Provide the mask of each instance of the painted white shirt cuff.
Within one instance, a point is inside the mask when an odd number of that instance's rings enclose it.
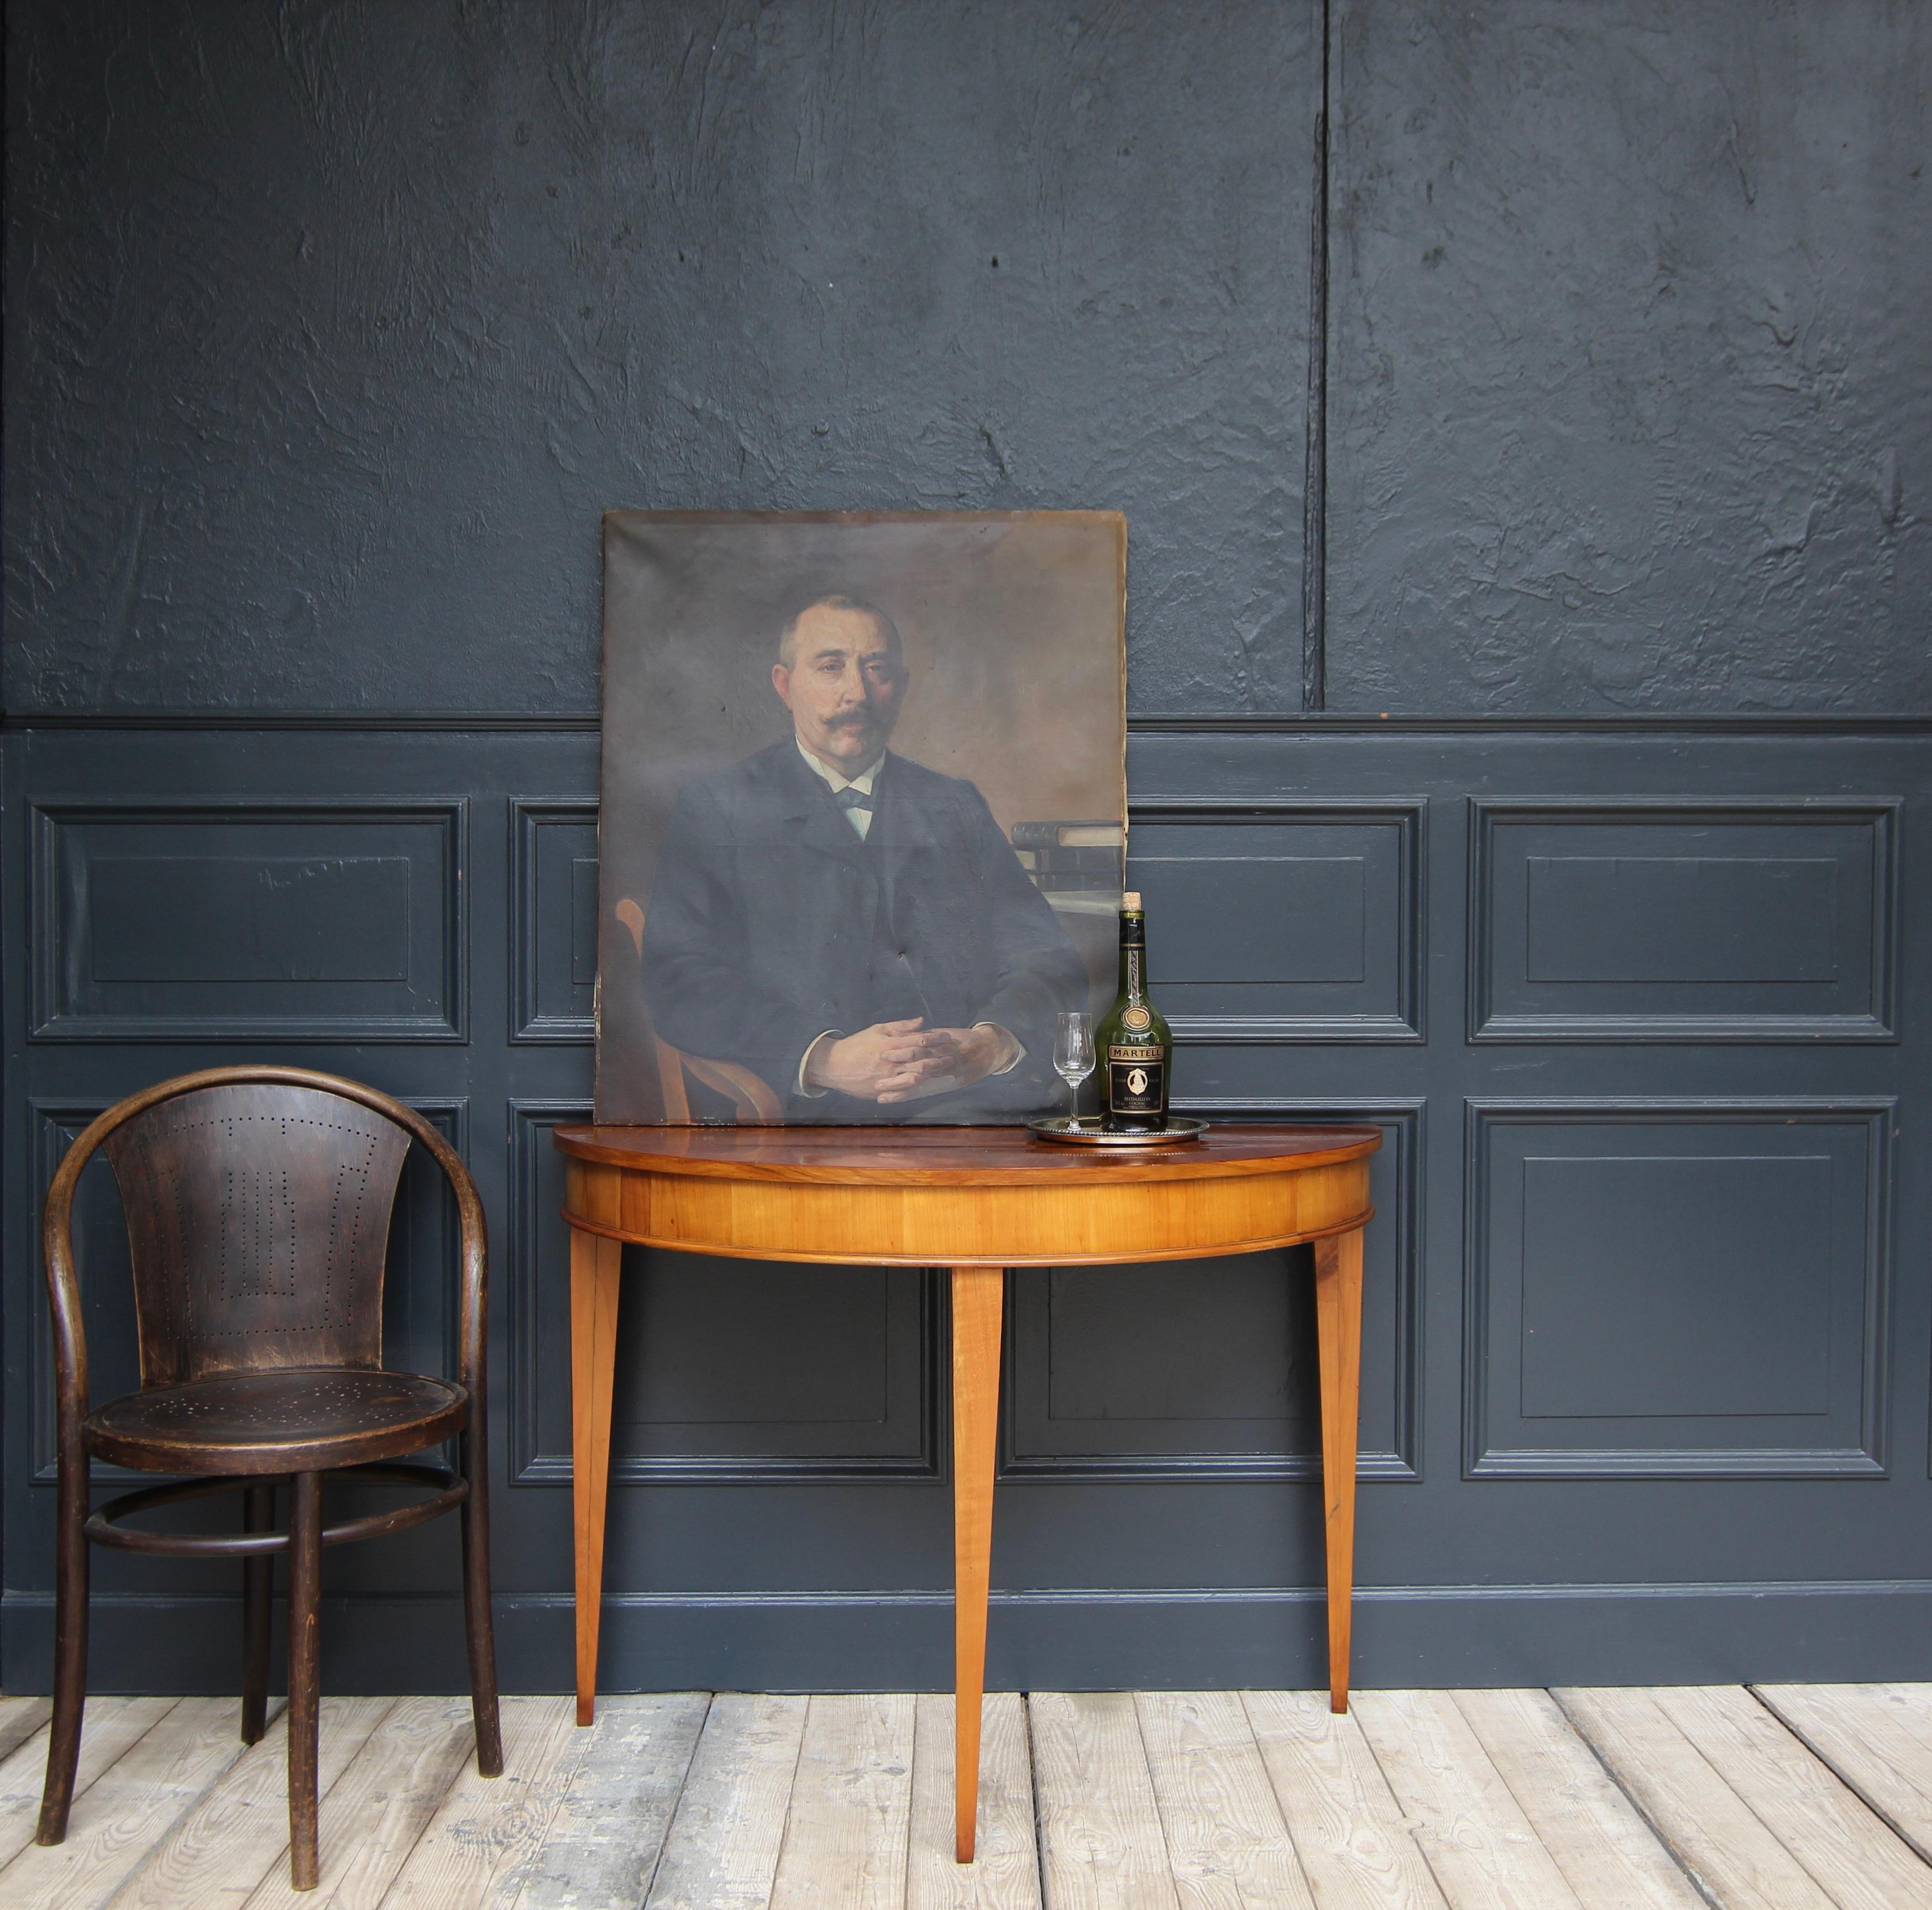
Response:
[[[1011,1050],[1010,1057],[990,1072],[992,1076],[1004,1075],[1013,1071],[1026,1057],[1027,1051],[1012,1033],[1001,1024],[989,1021],[981,1021],[974,1024],[976,1028],[991,1028],[1002,1036]]]
[[[798,1070],[795,1090],[801,1097],[810,1099],[824,1098],[827,1090],[822,1087],[814,1087],[808,1084],[808,1072],[814,1057],[824,1044],[843,1038],[843,1031],[829,1029],[815,1037],[802,1054]]]

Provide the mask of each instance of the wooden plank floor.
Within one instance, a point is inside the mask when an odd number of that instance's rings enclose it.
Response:
[[[945,1697],[674,1694],[603,1699],[595,1727],[579,1732],[563,1697],[505,1700],[506,1775],[488,1783],[475,1775],[466,1702],[451,1699],[332,1699],[323,1705],[321,1887],[298,1898],[286,1883],[284,1723],[244,1751],[232,1701],[100,1698],[90,1702],[69,1841],[50,1851],[31,1843],[47,1741],[45,1699],[0,1699],[0,1903],[10,1910],[207,1909],[467,1910],[1932,1910],[1932,1685],[1363,1693],[1341,1720],[1313,1693],[995,1694],[987,1699],[979,1863],[964,1870],[950,1861],[952,1702]]]

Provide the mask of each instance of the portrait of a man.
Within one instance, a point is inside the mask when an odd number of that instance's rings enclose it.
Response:
[[[598,1119],[844,1123],[1018,1121],[1058,1105],[1052,1057],[1058,1015],[1111,994],[1123,816],[1120,520],[1095,514],[922,514],[880,517],[613,513],[607,520],[606,704],[600,851]]]

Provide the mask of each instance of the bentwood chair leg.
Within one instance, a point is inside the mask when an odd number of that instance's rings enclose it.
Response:
[[[503,1766],[490,1601],[486,1465],[482,1438],[466,1433],[460,1439],[461,1468],[469,1488],[460,1513],[466,1628],[478,1772],[485,1778],[500,1776]]]
[[[88,1462],[83,1456],[62,1453],[59,1467],[53,1710],[46,1772],[35,1842],[42,1846],[58,1845],[65,1837],[76,1777],[85,1700],[88,1642],[89,1549],[84,1529],[88,1500]]]
[[[266,1730],[274,1555],[263,1554],[244,1558],[243,1566],[243,1677],[241,1738],[245,1745],[260,1741]],[[244,1497],[244,1529],[250,1534],[273,1531],[274,1486],[272,1480],[246,1487]]]
[[[314,1888],[318,1882],[319,1635],[320,1570],[321,1550],[322,1476],[314,1472],[295,1474],[290,1530],[288,1596],[289,1669],[288,1789],[292,1885],[298,1891]]]

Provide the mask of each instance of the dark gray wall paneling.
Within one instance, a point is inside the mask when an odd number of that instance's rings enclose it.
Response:
[[[572,799],[512,799],[510,806],[514,908],[512,955],[514,1006],[510,1038],[514,1042],[594,1042],[595,1036],[598,869],[597,805]]]
[[[1130,748],[1136,808],[1235,832],[1340,826],[1408,839],[1425,948],[1413,1005],[1426,1042],[1203,1027],[1180,1051],[1177,1093],[1209,1117],[1379,1121],[1370,1256],[1360,1567],[1361,1681],[1920,1675],[1932,1600],[1932,1293],[1926,1201],[1910,1139],[1926,1119],[1923,964],[1900,964],[1892,1042],[1781,1039],[1467,1042],[1471,873],[1480,818],[1748,816],[1750,829],[1826,813],[1854,863],[1897,799],[1897,937],[1907,955],[1932,928],[1932,736],[1432,730],[1315,722],[1298,733],[1142,733]],[[946,1308],[926,1278],[726,1269],[640,1256],[630,1271],[609,1554],[607,1684],[942,1685],[946,1675]],[[1321,1525],[1310,1417],[1305,1255],[1015,1280],[995,1542],[995,1662],[1006,1681],[1276,1684],[1319,1673]],[[567,1252],[548,1127],[587,1109],[590,1051],[583,1040],[511,1040],[513,1005],[569,976],[572,865],[591,849],[592,735],[78,730],[9,733],[4,859],[17,870],[35,803],[80,788],[152,811],[211,790],[251,811],[300,794],[342,804],[357,790],[469,805],[470,1042],[310,1044],[305,1057],[467,1118],[463,1133],[493,1226],[496,1566],[510,1678],[555,1689],[568,1672]],[[65,1134],[122,1091],[202,1062],[285,1051],[280,1041],[28,1042],[27,973],[8,971],[5,1588],[0,1646],[21,1689],[44,1675],[52,1581],[34,1215]],[[332,1687],[456,1684],[454,1550],[428,1540],[331,1558]],[[168,1677],[206,1690],[232,1682],[232,1575],[181,1576],[139,1561],[103,1569],[96,1659],[103,1687],[150,1681],[157,1626],[183,1633]],[[1196,898],[1195,943],[1258,965],[1283,921],[1231,883]],[[105,1183],[83,1222],[105,1386],[131,1353],[113,1307],[118,1227]],[[429,1212],[398,1246],[426,1362],[449,1279]],[[29,896],[17,879],[4,891],[8,935],[23,946]]]
[[[1418,976],[1426,935],[1419,874],[1426,805],[1414,802],[1336,806],[1280,798],[1234,806],[1202,802],[1134,805],[1128,877],[1167,925],[1160,983],[1163,1006],[1178,1033],[1211,1040],[1422,1040]],[[1229,934],[1231,907],[1240,932]]]
[[[1336,0],[1333,27],[1328,440],[1328,707],[1428,712],[1924,709],[1932,703],[1932,525],[1925,512],[1932,374],[1913,315],[1932,303],[1930,15],[1914,6],[1733,0],[1686,8],[1654,0],[1580,8],[1564,1]]]
[[[588,1108],[593,969],[586,930],[596,863],[596,519],[616,505],[1109,506],[1131,519],[1130,747],[1135,875],[1154,910],[1154,972],[1182,1033],[1177,1095],[1209,1117],[1379,1122],[1369,1245],[1357,1681],[1364,1685],[1932,1675],[1932,1214],[1915,1138],[1928,1120],[1932,707],[1919,445],[1929,442],[1922,13],[1868,0],[1045,7],[562,1],[275,9],[166,1],[8,8],[0,1668],[9,1690],[44,1681],[52,1564],[37,1206],[62,1145],[93,1109],[189,1067],[293,1054],[430,1110],[466,1150],[494,1241],[493,1456],[502,1668],[512,1689],[567,1685],[570,1658],[566,1250],[549,1129]],[[942,1689],[949,1675],[946,1309],[921,1273],[717,1268],[637,1255],[629,1274],[608,1555],[605,1687]],[[996,1685],[1283,1685],[1319,1681],[1322,1533],[1312,1438],[1306,1255],[1013,1282],[989,1670]],[[455,1537],[440,1526],[330,1555],[325,1672],[332,1690],[460,1688]],[[95,1688],[232,1689],[232,1571],[105,1559],[98,1565]],[[413,1167],[392,1255],[392,1347],[436,1365],[447,1339],[448,1216]],[[130,1372],[111,1186],[90,1187],[81,1213],[104,1387]],[[1329,710],[1304,718],[1304,638],[1326,610]]]
[[[134,799],[109,802],[36,802],[32,819],[33,1038],[40,1040],[453,1040],[464,1039],[464,871],[467,810],[462,799],[386,804],[302,800]]]
[[[864,10],[729,0],[399,7],[360,0],[308,11],[122,2],[10,9],[8,139],[12,161],[5,700],[8,706],[274,706],[585,710],[597,706],[598,520],[606,508],[1124,508],[1135,521],[1130,636],[1141,707],[1294,709],[1300,697],[1302,501],[1313,126],[1321,94],[1319,4],[1066,10],[1000,3]]]
[[[1606,1105],[1473,1101],[1470,1108],[1466,1392],[1471,1475],[1557,1477],[1882,1474],[1892,1105],[1631,1099]]]
[[[1472,819],[1470,1036],[1474,1040],[1893,1040],[1897,949],[1897,803],[1812,798],[1802,802],[1633,799],[1545,803],[1478,802]]]

